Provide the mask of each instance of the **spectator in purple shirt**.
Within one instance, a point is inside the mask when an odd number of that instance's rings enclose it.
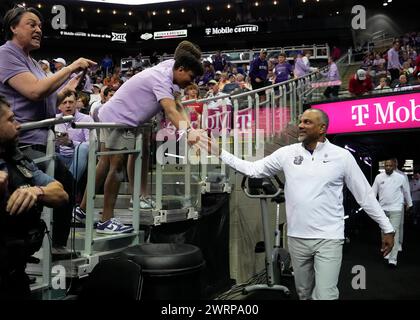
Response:
[[[201,85],[205,86],[210,80],[214,79],[215,73],[213,65],[208,62],[204,62],[203,64],[204,68],[204,72],[203,76],[199,78],[198,84]]]
[[[74,91],[78,83],[78,77],[72,78],[60,92],[56,91],[69,77],[73,73],[94,65],[93,61],[81,58],[49,77],[46,76],[38,62],[31,57],[31,52],[40,48],[42,36],[41,22],[42,18],[41,14],[34,8],[18,6],[7,11],[3,19],[3,25],[5,33],[6,43],[0,47],[0,93],[10,102],[17,121],[23,123],[30,121],[36,121],[55,117],[56,105],[62,101],[66,92]],[[54,210],[53,241],[53,253],[70,254],[65,249],[71,225],[71,203],[62,208]],[[20,146],[25,149],[21,150],[30,158],[38,158],[45,155],[47,140],[48,128],[24,131],[20,136]],[[60,161],[56,161],[55,171],[57,180],[61,182],[71,199],[73,179],[70,173]],[[45,163],[39,163],[40,169],[46,171]]]
[[[58,147],[58,153],[60,158],[65,164],[72,174],[75,180],[79,182],[86,169],[88,159],[89,145],[89,129],[75,129],[71,127],[71,123],[63,123],[55,126],[56,137],[56,143]],[[93,119],[89,116],[79,112],[76,107],[76,95],[73,93],[69,93],[60,105],[58,109],[62,112],[57,116],[74,116],[74,122],[93,122]]]
[[[203,72],[202,64],[194,55],[184,50],[181,54],[175,54],[175,60],[170,59],[137,74],[124,83],[111,99],[100,108],[98,116],[101,122],[110,122],[119,123],[134,127],[147,123],[151,118],[163,110],[171,123],[179,130],[183,121],[189,126],[191,126],[183,110],[179,109],[175,96],[177,91],[190,85],[196,76],[201,76]],[[106,177],[104,188],[104,208],[101,219],[96,228],[97,233],[111,233],[116,234],[133,232],[133,227],[123,225],[119,220],[114,218],[114,207],[121,180],[121,173],[126,162],[123,154],[110,155],[108,160],[109,170],[104,170],[97,165],[97,181]],[[107,150],[113,150],[134,149],[136,132],[134,128],[129,130],[125,129],[101,130],[101,136],[105,137],[104,142]],[[189,143],[196,143],[204,132],[189,127],[186,132]],[[86,196],[80,206],[75,208],[75,217],[80,220],[85,220]],[[147,175],[147,169],[143,168],[142,173]],[[151,205],[146,209],[151,209]]]
[[[310,73],[311,70],[309,65],[305,64],[302,53],[298,53],[295,59],[294,70],[294,74],[296,78],[298,78]]]
[[[214,69],[215,71],[219,71],[224,72],[227,64],[225,57],[222,55],[220,50],[219,49],[213,57],[212,57]]]
[[[293,68],[286,59],[286,54],[282,53],[280,53],[278,57],[278,62],[273,71],[275,75],[275,83],[278,83],[283,82],[288,80],[289,78],[293,73]]]
[[[400,44],[397,40],[393,42],[393,46],[390,50],[389,48],[387,55],[388,55],[388,66],[387,68],[391,75],[391,82],[399,78],[400,72],[402,68],[399,58],[399,54]]]
[[[329,82],[338,81],[340,80],[340,77],[339,72],[333,56],[329,57],[328,62],[329,66],[327,71],[325,72],[321,72],[321,74],[325,77],[326,77]],[[338,97],[338,93],[340,88],[340,85],[336,85],[332,86],[328,86],[324,92],[324,96],[327,98],[334,97]]]
[[[261,49],[259,56],[254,59],[251,64],[249,74],[251,81],[252,88],[253,90],[262,88],[267,86],[268,67],[268,63],[266,59],[267,57],[267,50]],[[258,94],[263,98],[260,99],[265,100],[265,92],[261,90]]]

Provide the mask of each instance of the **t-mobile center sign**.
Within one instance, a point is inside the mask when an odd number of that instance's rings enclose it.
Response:
[[[330,122],[328,132],[329,134],[359,132],[420,128],[420,92],[403,93],[396,95],[385,96],[362,99],[334,102],[316,105],[312,105],[312,108],[320,109],[326,112],[330,118]]]

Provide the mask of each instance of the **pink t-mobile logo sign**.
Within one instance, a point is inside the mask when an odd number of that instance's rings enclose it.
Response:
[[[329,115],[330,123],[328,133],[332,134],[339,133],[360,132],[367,131],[390,130],[413,128],[420,128],[420,92],[414,93],[407,93],[396,95],[344,101],[314,105],[311,107],[320,109],[324,111]]]

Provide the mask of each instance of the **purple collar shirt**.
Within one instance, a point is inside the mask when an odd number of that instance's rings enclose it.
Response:
[[[56,114],[55,110],[57,98],[57,93],[54,93],[47,97],[38,101],[32,101],[22,95],[9,85],[8,81],[15,76],[19,74],[29,72],[38,79],[44,79],[46,76],[40,65],[20,48],[11,41],[7,41],[4,45],[0,46],[0,95],[4,96],[11,106],[11,108],[15,115],[17,121],[22,124],[33,121],[38,121],[50,118],[54,118]],[[19,139],[19,143],[46,145],[48,133],[48,128],[40,128],[21,132]]]
[[[174,99],[174,92],[179,91],[179,87],[173,83],[173,68],[175,60],[171,59],[163,62],[151,68],[145,70],[132,77],[119,88],[111,99],[100,108],[98,115],[100,122],[109,122],[125,124],[129,126],[137,127],[148,121],[162,110],[160,103],[161,100],[166,98],[170,99]]]
[[[397,51],[393,48],[392,48],[388,50],[388,64],[387,69],[400,69],[402,68],[401,64],[399,60],[399,56],[398,51]]]
[[[297,58],[295,61],[294,71],[295,77],[301,77],[305,75],[310,73],[310,69],[309,65],[305,64],[305,63],[302,58]]]
[[[71,123],[63,123],[55,125],[55,132],[67,132],[69,138],[73,143],[73,147],[65,146],[60,146],[59,150],[61,155],[69,157],[69,156],[73,156],[74,152],[74,148],[78,146],[79,144],[84,143],[88,144],[89,140],[90,130],[88,129],[75,129],[71,127]],[[92,118],[88,115],[76,111],[74,118],[75,118],[74,122],[94,122]],[[56,116],[59,117],[64,115],[61,113]],[[92,133],[95,134],[95,130],[92,130]]]
[[[328,69],[328,71],[320,73],[328,79],[328,81],[335,81],[340,80],[340,77],[338,69],[336,64],[335,63],[331,63]]]

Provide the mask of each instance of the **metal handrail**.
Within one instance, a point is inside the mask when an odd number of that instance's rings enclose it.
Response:
[[[118,123],[97,122],[74,122],[70,125],[75,129],[96,129],[100,128],[119,129],[133,129],[138,128],[124,124]]]
[[[29,122],[20,125],[20,131],[24,131],[36,129],[46,127],[51,127],[57,124],[67,123],[70,122],[74,121],[74,116],[60,116],[60,117],[44,119],[44,120]]]
[[[320,69],[319,68],[319,72],[313,72],[306,75],[298,78],[290,79],[286,81],[269,85],[265,87],[237,94],[226,94],[216,97],[212,97],[200,99],[193,99],[182,101],[182,105],[187,105],[193,103],[203,103],[216,100],[228,98],[233,99],[244,97],[250,95],[254,95],[259,92],[264,91],[294,82],[296,82],[303,79],[307,79],[309,77],[317,74],[321,71],[325,70],[329,66],[325,66]]]

